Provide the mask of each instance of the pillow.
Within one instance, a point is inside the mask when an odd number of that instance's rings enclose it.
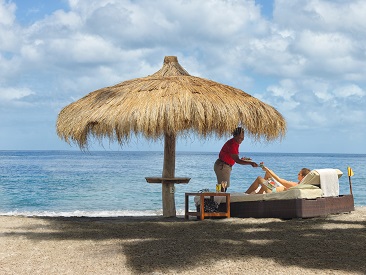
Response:
[[[320,178],[319,174],[316,170],[312,170],[306,175],[300,183],[299,185],[308,184],[310,184],[320,186]],[[338,169],[335,169],[338,176],[339,179],[343,174],[343,172]]]

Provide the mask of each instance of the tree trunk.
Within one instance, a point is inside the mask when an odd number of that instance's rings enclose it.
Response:
[[[164,155],[164,160],[162,178],[175,178],[175,164],[176,142],[176,135],[171,135],[165,134]],[[175,193],[174,183],[166,183],[162,182],[162,191],[163,213],[163,217],[176,217],[175,198]]]

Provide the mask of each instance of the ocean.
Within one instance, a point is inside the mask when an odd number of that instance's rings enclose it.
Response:
[[[123,216],[143,216],[162,215],[161,184],[148,184],[144,177],[161,176],[163,165],[163,152],[101,151],[0,151],[0,215],[53,216],[87,216],[100,217]],[[241,156],[250,157],[257,162],[262,162],[277,173],[281,177],[291,180],[296,181],[298,171],[305,166],[311,169],[324,168],[338,168],[344,173],[340,180],[340,194],[350,194],[350,186],[347,171],[348,166],[352,167],[354,174],[352,178],[352,188],[356,206],[366,206],[366,154],[310,154],[288,153],[241,153]],[[194,192],[204,189],[215,190],[216,179],[213,166],[218,154],[217,152],[176,152],[176,177],[191,177],[189,184],[176,184],[175,197],[177,215],[184,215],[184,192]],[[261,169],[236,164],[233,168],[229,192],[244,192],[257,176],[264,174]]]

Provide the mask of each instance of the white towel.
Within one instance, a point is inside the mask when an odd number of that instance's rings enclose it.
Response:
[[[323,192],[323,196],[326,197],[335,196],[339,196],[339,184],[338,175],[335,169],[319,169],[315,170],[319,173],[320,179],[320,186]]]

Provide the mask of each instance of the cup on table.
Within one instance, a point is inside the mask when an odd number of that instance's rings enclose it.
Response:
[[[222,189],[221,185],[222,184],[216,184],[216,192],[221,192],[221,187]]]
[[[227,188],[227,181],[222,181],[221,184],[221,191],[226,192]]]

